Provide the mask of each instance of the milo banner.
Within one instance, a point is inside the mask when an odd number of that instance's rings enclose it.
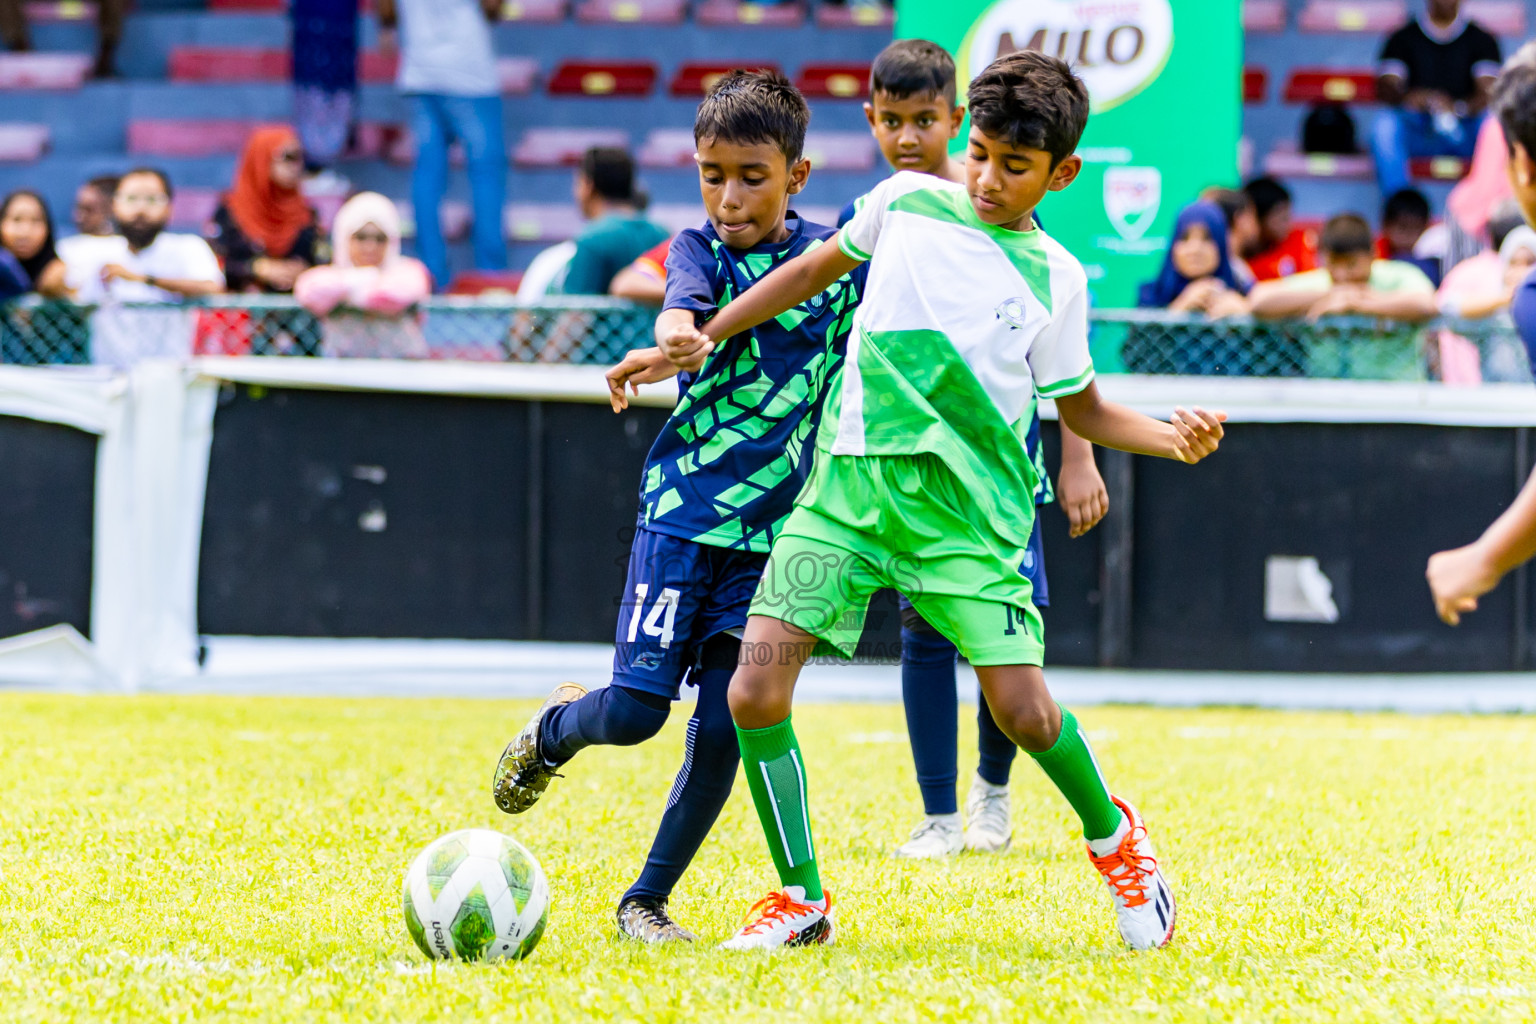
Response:
[[[1070,189],[1050,195],[1041,206],[1042,221],[1086,266],[1098,308],[1133,307],[1138,284],[1156,275],[1177,212],[1209,185],[1237,185],[1242,42],[1239,3],[1191,0],[897,0],[897,36],[931,39],[955,54],[961,88],[997,56],[1020,49],[1038,49],[1071,62],[1088,85],[1093,109],[1079,152],[1086,166]]]

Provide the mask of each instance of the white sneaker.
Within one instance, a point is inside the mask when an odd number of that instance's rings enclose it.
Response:
[[[1176,911],[1174,897],[1157,861],[1143,819],[1132,806],[1118,798],[1111,798],[1126,816],[1113,836],[1087,843],[1090,860],[1109,885],[1116,912],[1119,932],[1124,941],[1134,949],[1143,950],[1162,947],[1170,941],[1174,933]]]
[[[926,816],[911,833],[908,840],[895,850],[898,857],[920,859],[939,859],[958,854],[965,844],[959,813]]]
[[[1011,843],[1011,805],[1008,785],[998,786],[989,783],[978,774],[974,778],[965,806],[966,825],[964,832],[964,844],[967,849],[980,852],[996,853],[1006,851]]]
[[[820,901],[806,900],[804,887],[790,886],[781,891],[771,893],[752,906],[743,924],[733,937],[721,944],[721,948],[734,950],[761,949],[818,944],[832,944],[834,940],[834,911],[830,892],[825,892]]]

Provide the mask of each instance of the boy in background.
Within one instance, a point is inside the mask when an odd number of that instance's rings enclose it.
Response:
[[[978,766],[967,795],[963,826],[956,798],[958,776],[956,647],[914,609],[910,600],[899,595],[902,630],[902,693],[907,726],[925,815],[896,853],[908,858],[938,858],[955,855],[963,848],[986,852],[1003,852],[1011,843],[1010,775],[1017,748],[997,725],[984,698],[978,696]],[[965,165],[950,155],[950,143],[959,135],[966,109],[957,104],[956,68],[949,53],[927,40],[910,39],[893,42],[878,55],[871,68],[870,99],[863,108],[880,150],[894,171],[913,171],[958,184],[965,181]],[[1059,486],[1074,538],[1088,532],[1108,511],[1108,495],[1088,444],[1063,425]],[[1037,608],[1049,603],[1041,532],[1038,517],[1020,571],[1030,579]],[[1037,472],[1036,505],[1040,507],[1054,499],[1040,443],[1039,416],[1030,420],[1026,446]],[[854,200],[841,211],[839,228],[852,219],[861,200]]]
[[[716,342],[771,319],[870,261],[867,298],[859,307],[845,366],[826,415],[813,474],[778,536],[752,607],[729,697],[749,785],[783,888],[756,903],[728,948],[762,948],[830,942],[834,932],[832,898],[822,887],[809,819],[806,766],[790,718],[795,680],[820,640],[850,655],[862,629],[868,598],[879,587],[895,586],[976,665],[985,697],[1004,733],[1028,751],[1080,815],[1091,861],[1109,886],[1122,938],[1135,949],[1159,948],[1173,937],[1175,904],[1141,817],[1129,803],[1111,796],[1077,720],[1052,700],[1041,672],[1043,628],[1028,579],[1018,572],[1035,520],[1035,471],[1022,440],[1037,396],[1051,397],[1073,432],[1097,444],[1194,463],[1214,451],[1222,436],[1222,414],[1177,411],[1167,424],[1104,401],[1096,389],[1088,345],[1086,272],[1073,256],[1033,224],[1033,210],[1049,191],[1068,188],[1083,166],[1074,152],[1088,118],[1088,91],[1063,60],[1024,50],[997,59],[970,85],[971,128],[964,186],[917,173],[898,173],[871,192],[837,240],[790,261],[696,330],[681,324],[661,344],[674,364],[686,369],[709,357]]]
[[[1258,177],[1249,182],[1243,189],[1253,202],[1258,224],[1258,232],[1250,250],[1242,253],[1257,281],[1268,281],[1316,269],[1316,239],[1311,231],[1292,227],[1292,195],[1276,178]]]
[[[852,272],[828,283],[783,317],[725,339],[711,361],[679,381],[682,397],[649,453],[641,485],[639,516],[617,628],[612,682],[590,693],[572,682],[560,686],[507,747],[493,776],[493,794],[500,809],[517,815],[533,806],[559,771],[588,745],[636,745],[659,732],[684,681],[698,688],[697,706],[688,726],[685,756],[641,876],[621,898],[616,917],[622,935],[648,942],[689,941],[695,937],[669,918],[667,899],[712,826],[730,793],[740,755],[726,700],[750,601],[775,538],[809,472],[825,386],[838,370],[864,275]],[[701,191],[709,222],[676,236],[667,255],[665,300],[656,325],[658,338],[708,318],[777,265],[826,243],[835,229],[806,222],[787,208],[810,174],[802,149],[810,113],[801,94],[779,73],[737,72],[720,79],[700,105],[694,126]],[[625,388],[666,379],[676,372],[658,348],[633,351],[607,375],[615,412],[627,406]]]
[[[1253,314],[1262,318],[1305,317],[1314,320],[1325,316],[1353,314],[1414,322],[1432,319],[1436,314],[1433,285],[1420,268],[1401,261],[1375,258],[1375,244],[1369,224],[1359,214],[1347,213],[1334,216],[1325,224],[1319,240],[1323,267],[1278,281],[1260,282],[1250,296]]]
[[[1390,195],[1383,204],[1381,222],[1381,237],[1377,240],[1376,255],[1379,259],[1400,261],[1417,266],[1438,288],[1442,276],[1440,260],[1430,257],[1420,257],[1415,254],[1416,247],[1430,225],[1431,215],[1430,204],[1422,192],[1414,188],[1404,188]]]

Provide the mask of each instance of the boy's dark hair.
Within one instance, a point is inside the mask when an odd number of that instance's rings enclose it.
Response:
[[[1283,203],[1288,204],[1293,200],[1288,189],[1274,178],[1265,176],[1252,179],[1244,186],[1243,190],[1253,202],[1256,214],[1262,220]]]
[[[1333,256],[1347,256],[1374,252],[1374,238],[1369,224],[1364,217],[1354,213],[1343,213],[1332,217],[1324,224],[1319,241],[1319,249],[1323,254]]]
[[[1252,199],[1245,193],[1239,190],[1222,187],[1216,187],[1207,190],[1204,197],[1218,205],[1222,210],[1229,230],[1233,227],[1237,219],[1243,212],[1255,208]]]
[[[1525,43],[1505,64],[1492,92],[1490,107],[1501,126],[1511,154],[1515,143],[1520,143],[1532,157],[1536,159],[1536,43]]]
[[[793,165],[802,158],[810,111],[803,96],[787,78],[777,71],[736,69],[719,79],[706,95],[697,110],[694,127],[695,142],[720,141],[745,145],[772,143],[784,154],[787,164]]]
[[[113,175],[105,175],[91,178],[86,182],[87,186],[97,191],[110,199],[115,193],[120,180],[119,176]]]
[[[902,100],[912,96],[939,98],[952,107],[956,100],[957,80],[955,64],[950,54],[937,44],[922,39],[904,39],[892,42],[877,55],[871,68],[870,87],[871,95],[881,93],[894,100]]]
[[[1384,203],[1382,213],[1382,224],[1384,225],[1404,219],[1418,219],[1427,223],[1431,215],[1431,210],[1429,202],[1422,192],[1412,187],[1399,190],[1388,197]]]
[[[626,150],[616,147],[591,147],[584,153],[579,168],[580,173],[590,182],[595,193],[602,199],[622,203],[632,203],[636,201],[634,161]]]
[[[175,198],[172,184],[166,172],[154,167],[142,166],[125,171],[117,180],[117,185],[120,186],[121,182],[130,176],[147,175],[156,177],[160,182],[168,198]],[[116,190],[116,186],[114,186],[114,195]]]
[[[999,57],[969,84],[968,102],[973,125],[988,136],[1002,139],[1013,147],[1045,150],[1051,154],[1053,167],[1072,154],[1081,138],[1089,116],[1089,97],[1086,87],[1065,62],[1035,50],[1024,50]]]

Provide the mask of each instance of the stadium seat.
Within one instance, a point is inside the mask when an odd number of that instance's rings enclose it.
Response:
[[[522,271],[492,271],[472,270],[460,273],[452,281],[446,291],[448,295],[467,296],[478,296],[488,294],[515,294],[524,276]]]
[[[687,0],[582,0],[575,9],[576,21],[592,24],[643,24],[672,25],[681,23],[686,13]]]
[[[1267,99],[1269,79],[1268,72],[1262,68],[1244,68],[1242,88],[1244,103],[1262,103]]]
[[[868,96],[869,64],[831,63],[808,63],[803,65],[795,84],[807,97],[839,99],[862,99]]]
[[[1310,178],[1370,180],[1374,178],[1374,164],[1370,156],[1364,154],[1352,155],[1310,154],[1299,152],[1288,143],[1268,154],[1264,161],[1263,169],[1266,174],[1279,178]]]
[[[1374,103],[1376,98],[1376,76],[1373,70],[1342,68],[1302,68],[1293,71],[1285,87],[1284,100],[1288,103],[1338,102],[1343,103]]]
[[[637,159],[641,166],[648,168],[663,169],[694,168],[695,141],[691,129],[661,128],[652,130],[645,139],[637,155]]]
[[[1285,0],[1244,0],[1242,11],[1242,25],[1245,32],[1256,33],[1282,33],[1286,27],[1287,15]]]
[[[367,84],[388,84],[394,82],[397,76],[399,65],[399,51],[387,54],[376,50],[365,50],[358,53],[358,73],[360,82]]]
[[[675,97],[702,97],[718,78],[738,67],[754,70],[761,69],[779,71],[778,65],[767,62],[746,61],[742,62],[704,63],[692,62],[681,64],[668,86],[668,93]]]
[[[249,13],[258,12],[282,13],[286,12],[289,6],[290,0],[207,0],[207,5],[210,10],[215,11]]]
[[[1476,21],[1492,34],[1504,38],[1523,38],[1526,33],[1527,17],[1526,4],[1517,0],[1466,0],[1462,9],[1467,18]]]
[[[814,7],[814,22],[818,28],[835,29],[859,28],[890,30],[894,24],[894,9],[890,4],[847,3],[833,4],[822,2]]]
[[[97,21],[99,9],[96,3],[85,3],[80,0],[29,0],[24,7],[27,20],[32,23],[84,23],[93,24]]]
[[[600,97],[645,96],[653,90],[658,74],[656,66],[648,61],[569,61],[559,64],[549,81],[548,91],[551,95]]]
[[[0,122],[0,162],[15,163],[31,163],[41,158],[49,145],[51,134],[49,126],[45,124],[14,122]]]
[[[508,22],[549,23],[561,22],[565,19],[567,8],[566,0],[506,0],[502,8],[501,19]]]
[[[814,169],[824,171],[868,171],[875,166],[877,147],[874,139],[867,131],[849,132],[826,131],[821,132],[812,131],[807,133],[805,144],[805,155],[810,161]]]
[[[497,59],[497,68],[503,95],[527,95],[533,91],[539,65],[535,58],[504,56]],[[366,84],[392,84],[397,78],[399,63],[398,53],[388,54],[377,51],[364,51],[359,54],[359,80]]]
[[[172,49],[168,59],[168,77],[175,82],[264,82],[285,81],[290,77],[291,57],[286,49],[219,46],[177,46]]]
[[[1458,181],[1465,176],[1470,165],[1469,161],[1455,156],[1435,156],[1410,160],[1410,174],[1416,179],[1432,181],[1449,182]]]
[[[554,243],[573,239],[582,229],[584,222],[578,209],[570,202],[557,203],[512,203],[507,206],[504,218],[504,226],[507,237],[515,241],[524,242]]]
[[[201,234],[216,212],[221,199],[221,190],[212,188],[200,187],[183,187],[177,189],[172,203],[170,227],[175,230]]]
[[[751,26],[791,28],[803,25],[806,19],[806,7],[799,3],[766,4],[733,0],[706,0],[695,10],[695,19],[700,25],[716,27]]]
[[[1298,25],[1302,32],[1322,33],[1359,32],[1379,35],[1394,30],[1404,24],[1408,18],[1407,5],[1401,0],[1310,0],[1299,14]]]
[[[127,150],[134,156],[169,156],[186,157],[220,155],[238,153],[258,122],[234,119],[223,120],[177,119],[134,119],[127,126]]]
[[[646,211],[647,218],[666,228],[674,234],[686,229],[700,227],[707,218],[701,203],[693,203],[653,203]]]
[[[517,166],[531,168],[554,168],[576,166],[587,149],[596,146],[628,147],[630,143],[629,133],[620,128],[530,128],[523,135],[513,150],[513,161]]]
[[[0,53],[0,89],[51,90],[77,90],[84,84],[94,62],[92,56],[81,53],[8,53]]]

